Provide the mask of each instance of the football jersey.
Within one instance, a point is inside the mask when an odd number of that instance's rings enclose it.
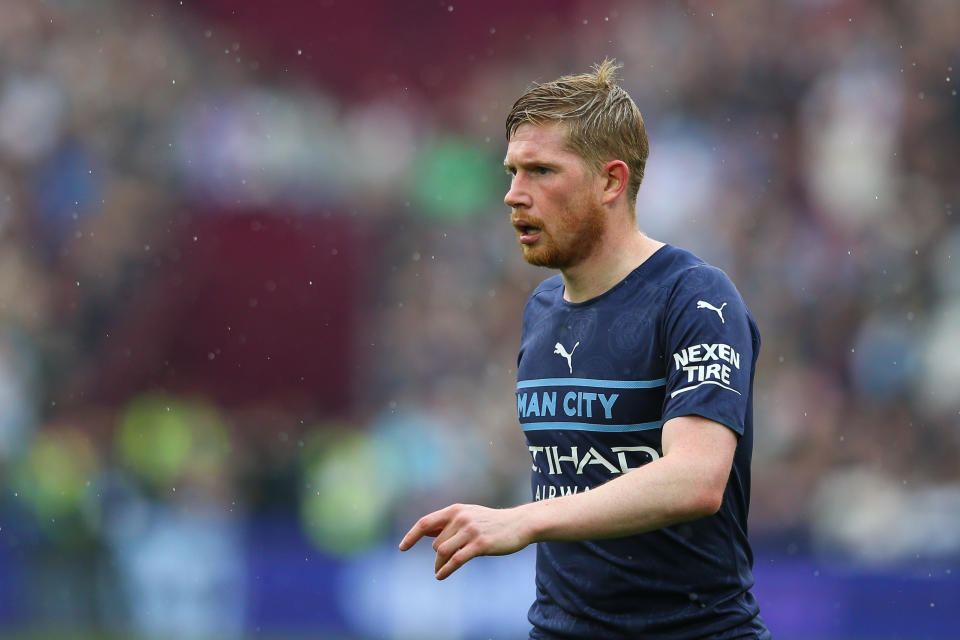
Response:
[[[638,535],[595,541],[538,543],[536,577],[537,597],[529,612],[532,638],[768,638],[752,594],[752,555],[747,536],[752,440],[752,382],[760,341],[756,324],[728,276],[688,252],[666,244],[609,291],[582,303],[565,302],[562,277],[551,277],[535,289],[524,309],[516,396],[518,417],[526,437],[531,459],[533,500],[584,492],[663,456],[660,427],[671,418],[695,414],[723,424],[738,434],[738,445],[720,510],[714,515]]]

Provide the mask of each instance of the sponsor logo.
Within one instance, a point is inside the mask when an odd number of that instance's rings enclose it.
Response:
[[[701,344],[687,347],[672,355],[676,372],[681,370],[687,375],[684,381],[688,386],[676,390],[671,393],[671,398],[704,385],[715,385],[742,395],[739,391],[731,387],[731,374],[733,369],[740,370],[741,366],[741,355],[728,344]]]
[[[659,458],[661,454],[651,446],[618,446],[610,448],[610,454],[603,454],[591,446],[581,453],[581,447],[573,446],[563,448],[559,446],[528,446],[532,459],[532,471],[554,476],[569,471],[581,476],[588,466],[599,467],[606,470],[610,475],[622,474]]]
[[[567,361],[570,372],[572,375],[572,357],[573,353],[579,344],[579,340],[573,347],[569,353],[568,353],[563,345],[559,341],[555,345],[554,354],[559,355],[566,359]]]
[[[726,324],[722,313],[723,308],[727,305],[727,302],[723,302],[719,308],[714,306],[708,302],[701,300],[696,303],[696,309],[708,309],[716,312],[721,320],[722,324]]]
[[[571,495],[583,492],[591,490],[589,486],[583,487],[572,485],[563,485],[559,486],[543,484],[537,484],[535,490],[534,497],[534,501],[543,500],[560,496]]]

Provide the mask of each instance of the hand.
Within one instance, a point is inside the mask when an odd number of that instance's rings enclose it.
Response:
[[[516,552],[525,547],[532,541],[528,534],[523,533],[518,509],[493,509],[477,505],[455,504],[422,517],[404,537],[399,546],[401,551],[406,551],[424,536],[435,537],[432,547],[436,552],[435,571],[437,580],[443,580],[473,557],[484,555],[505,555]]]

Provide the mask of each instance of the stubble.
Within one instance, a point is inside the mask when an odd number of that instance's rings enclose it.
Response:
[[[541,236],[534,245],[521,245],[525,260],[532,265],[561,270],[576,266],[592,255],[598,247],[606,229],[606,222],[603,209],[598,205],[583,204],[578,212],[566,211],[549,230],[540,224]]]

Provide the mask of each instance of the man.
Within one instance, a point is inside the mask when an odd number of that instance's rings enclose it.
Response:
[[[425,535],[434,537],[436,578],[444,579],[474,556],[509,554],[537,541],[537,597],[529,612],[532,639],[575,638],[770,638],[752,594],[752,555],[747,538],[752,428],[752,380],[760,342],[756,325],[728,276],[689,253],[645,236],[635,225],[635,201],[649,151],[642,116],[629,95],[615,83],[615,64],[607,59],[590,72],[531,87],[515,104],[507,119],[508,149],[504,163],[513,180],[505,199],[526,261],[561,271],[536,288],[525,307],[518,365],[517,410],[531,453],[533,502],[505,510],[455,504],[420,518],[399,544],[406,551]]]

